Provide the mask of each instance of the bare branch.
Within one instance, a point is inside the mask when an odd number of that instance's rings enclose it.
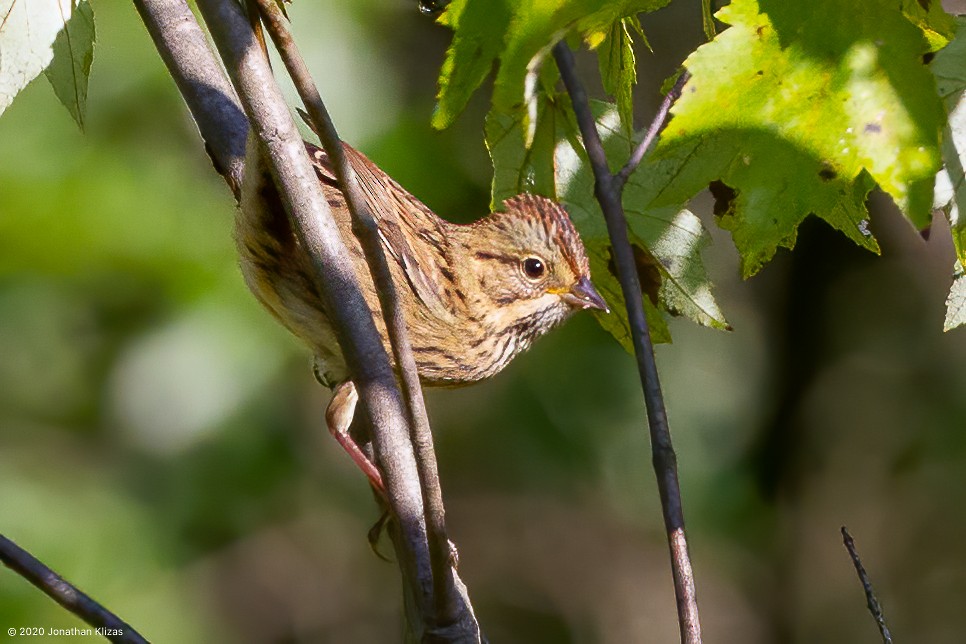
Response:
[[[217,171],[224,176],[237,199],[242,180],[248,123],[237,97],[209,46],[205,36],[185,0],[134,0],[135,5],[168,69],[175,81],[196,123]]]
[[[350,260],[301,139],[247,19],[239,6],[231,0],[199,0],[198,6],[221,53],[256,137],[260,140],[298,238],[311,259],[319,288],[371,426],[374,450],[386,486],[387,500],[403,536],[398,553],[407,587],[423,615],[432,613],[432,578],[418,474],[407,428],[407,415],[389,360],[376,329],[370,310],[355,279]]]
[[[618,183],[622,187],[623,185],[638,166],[665,124],[670,108],[680,95],[685,84],[690,77],[690,73],[685,70],[681,74],[662,102],[644,137],[635,149],[627,162],[616,175]]]
[[[479,632],[467,597],[460,597],[455,588],[450,544],[445,525],[445,515],[432,436],[402,308],[399,302],[377,225],[325,105],[289,31],[285,17],[275,0],[256,0],[270,35],[307,109],[313,126],[331,160],[353,218],[354,230],[364,249],[377,291],[399,371],[409,412],[410,425],[423,496],[433,574],[435,606],[435,624],[442,629],[464,625],[478,640]]]
[[[418,452],[423,454],[417,477],[409,476],[405,466],[393,466],[385,462],[385,454],[402,455],[395,458],[405,461],[411,447],[395,445],[402,439],[397,435],[388,435],[383,429],[388,426],[402,429],[406,426],[398,405],[398,390],[386,383],[386,371],[371,366],[384,352],[371,324],[371,313],[366,306],[364,316],[370,324],[361,321],[363,301],[348,302],[344,293],[352,288],[346,275],[347,265],[342,265],[340,276],[331,286],[332,298],[351,305],[346,309],[344,325],[352,335],[369,336],[368,341],[349,338],[358,350],[346,352],[346,357],[362,397],[374,434],[374,444],[388,489],[397,491],[390,500],[394,513],[401,521],[400,529],[389,532],[403,536],[394,540],[402,543],[401,567],[405,578],[411,582],[406,594],[415,604],[427,604],[428,579],[433,578],[448,580],[446,586],[459,602],[460,631],[465,633],[467,622],[480,637],[464,587],[449,564],[449,542],[446,536],[431,436],[417,380],[403,376],[411,411],[407,416],[418,429],[414,434]],[[242,177],[248,121],[234,90],[228,82],[184,0],[135,0],[138,9],[188,104],[218,169],[225,177],[237,198]],[[443,560],[446,571],[445,575],[429,575],[429,566],[422,565],[425,551],[425,526],[421,520],[421,505],[411,503],[414,490],[394,484],[389,470],[396,471],[410,484],[417,479],[430,481],[426,501],[433,542],[443,544],[444,548],[434,547],[434,568]],[[245,36],[229,9],[208,1],[202,9],[210,19],[235,21],[221,31],[234,33],[235,43],[243,43]],[[323,234],[310,223],[308,227],[296,224],[295,229],[318,243]],[[312,200],[296,191],[297,199],[312,210]],[[236,67],[241,67],[244,47],[236,47]],[[314,204],[316,215],[327,208],[327,203]],[[313,257],[314,262],[334,266],[329,259]],[[340,313],[345,305],[329,308]],[[418,431],[419,418],[423,419],[423,431]],[[397,362],[403,366],[407,361],[397,356]],[[305,243],[305,248],[314,249],[313,243]],[[384,301],[382,310],[391,311]],[[283,146],[280,139],[273,139],[277,145]],[[284,171],[291,178],[296,174]]]
[[[132,644],[146,644],[147,642],[134,628],[53,571],[33,556],[2,535],[0,535],[0,561],[12,570],[26,579],[63,607],[96,629],[107,629],[101,635],[111,641]]]
[[[629,238],[621,197],[623,182],[619,177],[611,174],[585,89],[577,76],[573,53],[563,40],[553,47],[553,53],[567,91],[571,99],[595,178],[595,194],[601,206],[608,230],[619,280],[625,301],[646,406],[653,457],[670,551],[681,638],[687,644],[701,643],[701,630],[693,575],[687,543],[675,452],[672,443],[650,335],[644,312],[641,287]]]
[[[883,613],[867,573],[861,562],[853,539],[846,527],[842,525],[841,530],[844,544],[851,558],[866,596],[868,608],[878,627],[884,644],[892,644],[892,637],[884,618]]]

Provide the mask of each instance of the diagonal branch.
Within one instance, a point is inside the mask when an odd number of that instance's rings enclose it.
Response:
[[[583,140],[595,177],[595,194],[601,206],[611,243],[619,280],[624,297],[645,400],[655,470],[669,543],[681,638],[687,644],[701,643],[701,630],[693,575],[687,543],[675,452],[672,443],[650,335],[643,308],[642,291],[630,242],[621,198],[624,180],[610,172],[605,153],[585,89],[577,76],[573,53],[563,40],[553,47],[553,53],[567,91],[571,99]]]
[[[672,105],[680,96],[685,84],[690,77],[690,73],[685,70],[680,75],[662,102],[644,137],[634,150],[627,162],[616,175],[617,180],[621,188],[641,162],[660,132],[666,120]]]
[[[264,55],[240,6],[231,0],[199,0],[198,5],[237,90],[255,136],[259,139],[297,236],[311,260],[326,309],[335,328],[340,345],[372,429],[373,445],[386,488],[388,505],[401,530],[400,564],[410,593],[423,616],[432,613],[432,575],[426,538],[421,489],[409,435],[406,412],[388,356],[377,332],[371,312],[359,288],[346,249],[300,137]]]
[[[185,0],[134,0],[135,5],[167,67],[185,100],[219,174],[223,175],[237,199],[242,181],[248,123],[237,96],[208,44],[207,40]]]
[[[869,577],[860,559],[853,539],[846,527],[842,525],[841,530],[844,544],[851,558],[866,596],[868,608],[879,629],[884,644],[892,644],[892,637],[885,620],[881,607],[876,596]]]
[[[2,535],[0,535],[0,561],[12,570],[26,579],[63,607],[96,629],[107,629],[101,634],[111,641],[129,644],[148,644],[146,640],[133,628],[116,615],[60,576],[30,554]]]
[[[432,436],[402,308],[399,302],[377,225],[333,123],[288,28],[286,19],[275,0],[256,0],[268,31],[306,107],[313,126],[331,160],[353,218],[354,230],[364,249],[377,291],[401,378],[403,391],[407,404],[413,441],[423,497],[433,575],[436,625],[441,629],[463,623],[473,631],[478,632],[467,597],[461,597],[455,587],[450,545],[445,524],[445,515]]]
[[[434,459],[417,470],[412,463],[412,447],[406,436],[407,420],[426,416],[421,398],[405,413],[385,352],[373,326],[371,311],[361,298],[331,218],[326,216],[327,203],[319,198],[317,182],[287,112],[278,96],[267,97],[259,91],[275,84],[268,69],[255,61],[250,45],[251,31],[242,25],[244,18],[238,9],[213,0],[198,2],[225,54],[234,79],[240,85],[238,75],[251,74],[244,112],[185,0],[134,0],[160,53],[185,98],[218,169],[237,196],[241,183],[248,126],[247,112],[257,111],[261,116],[253,121],[259,133],[270,132],[268,148],[277,182],[286,183],[281,191],[296,221],[293,226],[324,279],[322,294],[340,304],[331,308],[339,337],[373,431],[374,445],[390,497],[389,502],[399,526],[393,533],[406,586],[405,597],[417,605],[421,616],[431,615],[433,570],[428,558],[419,479],[436,479]],[[446,641],[480,641],[465,589],[447,560],[448,587],[459,593],[460,621],[455,630],[470,637],[447,637],[446,624],[412,621],[410,627]],[[442,507],[438,491],[426,493],[428,510],[433,541],[449,543],[441,527]],[[426,432],[416,433],[417,450],[433,449],[420,435],[432,437]]]

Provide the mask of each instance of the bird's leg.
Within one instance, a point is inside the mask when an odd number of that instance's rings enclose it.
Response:
[[[333,397],[326,410],[325,417],[329,431],[367,477],[375,490],[385,499],[386,493],[381,475],[373,463],[348,432],[351,424],[358,399],[358,394],[354,385],[350,380],[335,386]]]
[[[386,500],[386,492],[381,475],[373,463],[351,436],[349,431],[358,399],[358,394],[354,385],[350,380],[335,386],[333,397],[325,412],[326,423],[330,432],[368,478],[373,488],[382,499]],[[380,553],[377,546],[381,535],[391,517],[389,511],[384,509],[383,513],[368,534],[369,545],[375,554],[388,562],[388,558]],[[458,564],[458,551],[451,540],[449,544],[450,565],[456,568]]]

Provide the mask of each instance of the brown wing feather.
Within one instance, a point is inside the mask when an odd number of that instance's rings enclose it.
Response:
[[[444,271],[450,275],[447,238],[443,229],[445,223],[423,204],[362,154],[350,146],[343,144],[349,161],[356,173],[360,187],[379,229],[380,236],[388,252],[400,266],[409,284],[417,296],[436,316],[445,319],[451,316],[451,309],[444,300],[441,286],[453,281],[444,277]],[[320,148],[310,143],[305,143],[322,182],[338,189],[339,185],[327,154]]]

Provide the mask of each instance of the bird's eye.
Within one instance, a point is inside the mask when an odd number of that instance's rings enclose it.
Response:
[[[529,257],[524,260],[523,265],[523,271],[528,278],[536,280],[537,279],[542,278],[546,270],[544,262],[538,258],[534,257]]]

